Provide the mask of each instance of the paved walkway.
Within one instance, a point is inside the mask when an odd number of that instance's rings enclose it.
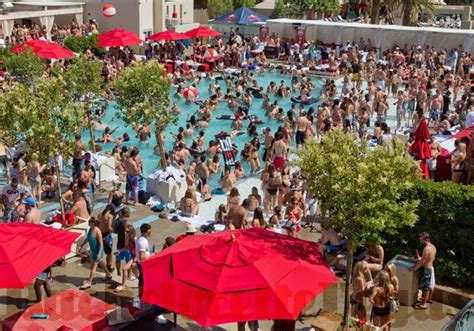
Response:
[[[393,329],[400,330],[430,330],[438,330],[452,317],[447,313],[456,313],[454,309],[434,302],[428,311],[416,311],[411,308],[403,307],[396,317]],[[164,219],[160,219],[143,205],[133,212],[131,218],[135,225],[141,224],[143,219],[157,219],[151,222],[153,232],[149,242],[156,245],[157,249],[161,248],[166,237],[171,236],[175,237],[185,231],[186,227],[182,222],[174,222]],[[53,268],[54,276],[52,287],[54,293],[73,287],[79,287],[89,274],[89,264],[87,260],[76,257],[68,260],[65,267],[57,267]],[[99,271],[97,275],[93,287],[86,292],[110,303],[123,305],[129,302],[137,293],[137,281],[129,282],[129,288],[118,294],[112,292],[120,280],[115,272],[113,281],[105,284],[99,280],[104,275]],[[34,303],[35,296],[32,284],[27,289],[0,290],[0,318],[6,317]],[[315,315],[320,308],[329,311],[336,311],[342,313],[343,309],[344,283],[343,280],[327,289],[305,310],[304,315]],[[168,330],[170,326],[158,326],[154,324],[153,318],[149,317],[128,327],[127,330]],[[195,323],[179,315],[177,330],[204,330]],[[201,216],[209,216],[214,213],[213,207],[221,203],[217,197],[212,203],[201,204]],[[249,193],[251,187],[258,182],[255,178],[245,182],[239,183],[238,187],[243,197]],[[303,229],[301,237],[308,240],[316,240],[320,237],[317,231],[310,232],[309,229]],[[298,322],[298,330],[309,330],[311,317],[306,317],[302,322]],[[213,328],[210,330],[236,330],[236,323]],[[260,330],[269,330],[272,322],[266,321],[261,321]]]

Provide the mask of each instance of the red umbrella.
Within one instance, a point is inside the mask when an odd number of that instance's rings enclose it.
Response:
[[[425,179],[429,178],[429,171],[427,163],[427,159],[431,158],[432,156],[430,142],[431,138],[427,122],[424,117],[420,122],[415,132],[414,131],[415,139],[411,147],[411,153],[416,158],[414,159],[420,160],[420,168],[422,172]]]
[[[156,256],[143,261],[144,279],[144,301],[155,304],[193,319],[205,327],[225,323],[253,320],[276,319],[286,319],[295,320],[303,309],[325,288],[336,282],[336,277],[327,267],[316,243],[297,239],[292,237],[275,233],[264,229],[253,228],[187,237]]]
[[[71,246],[80,234],[61,230],[57,230],[46,226],[27,223],[7,223],[5,224],[0,224],[0,288],[21,288],[25,287],[38,275],[60,258],[67,254],[71,251]]]
[[[69,58],[75,55],[73,52],[67,49],[56,43],[52,42],[44,41],[46,40],[33,39],[12,48],[12,52],[17,53],[22,53],[26,47],[30,47],[37,56],[41,58],[48,59],[56,59]]]
[[[191,38],[184,34],[180,33],[173,32],[173,31],[166,30],[161,32],[160,32],[150,36],[145,39],[147,40],[151,40],[160,41],[164,40],[169,41],[182,40]]]
[[[184,33],[189,37],[198,38],[203,37],[207,37],[220,36],[223,34],[219,32],[212,29],[203,27],[204,26],[200,26],[198,27],[193,29],[186,32]]]
[[[142,40],[138,36],[138,35],[132,32],[123,29],[117,28],[104,33],[98,35],[97,38],[98,41],[97,44],[98,47],[114,47],[127,46],[141,44]]]

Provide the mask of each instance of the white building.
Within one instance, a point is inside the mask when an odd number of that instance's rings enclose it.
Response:
[[[9,3],[0,7],[0,20],[4,32],[11,31],[14,22],[25,24],[37,22],[50,28],[55,23],[63,25],[68,23],[74,18],[80,22],[95,19],[98,24],[100,33],[118,27],[138,33],[141,38],[163,30],[167,28],[180,32],[188,30],[198,26],[194,21],[194,0],[112,0],[108,1],[94,0],[45,0],[17,0],[10,2],[6,0],[0,0],[0,1]],[[116,9],[116,15],[110,18],[102,16],[102,9],[105,4],[112,4]]]
[[[15,1],[11,2],[4,0],[0,0],[0,20],[2,31],[5,36],[10,35],[13,28],[14,23],[29,25],[33,23],[37,23],[48,28],[50,30],[54,23],[61,24],[61,25],[69,23],[72,19],[76,19],[76,21],[83,21],[84,2],[75,2],[71,1],[67,2],[50,0],[51,1]]]

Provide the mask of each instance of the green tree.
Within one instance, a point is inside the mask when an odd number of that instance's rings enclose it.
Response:
[[[61,154],[65,160],[72,155],[72,150],[75,135],[83,127],[84,111],[80,103],[72,102],[66,96],[67,85],[61,77],[38,78],[35,83],[34,89],[18,83],[0,99],[0,129],[3,137],[10,146],[16,143],[22,142],[26,144],[29,153],[37,153],[41,162],[47,162],[50,156],[55,157]],[[61,187],[59,167],[56,167],[59,193],[61,197]],[[64,217],[64,208],[62,199],[60,199],[61,210]]]
[[[275,3],[275,7],[273,12],[271,16],[271,18],[275,19],[276,18],[284,18],[289,16],[288,10],[286,6],[285,0],[277,0]]]
[[[102,56],[106,54],[106,50],[103,48],[97,46],[97,38],[96,34],[92,34],[89,36],[71,36],[65,39],[64,44],[65,47],[76,53],[80,53],[80,54],[84,53],[87,49],[91,49],[94,54],[98,56]]]
[[[14,146],[22,142],[26,141],[29,130],[35,123],[33,114],[36,112],[36,103],[31,101],[37,100],[32,90],[23,84],[15,83],[13,88],[4,93],[0,99],[0,140],[8,146]]]
[[[302,149],[298,151],[299,158],[298,165],[308,176],[309,189],[320,202],[323,218],[328,224],[341,230],[342,235],[348,239],[348,263],[346,273],[346,285],[344,313],[344,321],[347,326],[349,307],[349,285],[351,281],[352,269],[352,256],[354,248],[372,243],[383,243],[383,234],[395,234],[399,228],[414,225],[417,219],[415,212],[418,205],[418,200],[403,199],[403,193],[414,185],[419,172],[417,165],[411,156],[404,156],[402,147],[398,145],[395,149],[377,148],[372,151],[365,142],[357,139],[351,135],[338,131],[323,137],[321,143],[311,141]]]
[[[26,46],[22,53],[15,53],[11,52],[11,48],[7,47],[0,53],[0,57],[4,62],[5,69],[13,76],[19,81],[23,82],[27,85],[33,84],[35,80],[43,74],[45,68],[43,60],[35,55],[32,49]]]
[[[256,5],[256,1],[254,0],[234,0],[233,3],[234,10],[245,6],[246,7],[251,8],[255,6]]]
[[[413,24],[413,19],[416,19],[418,13],[427,12],[431,15],[434,13],[434,6],[432,0],[386,0],[385,4],[393,8],[400,8],[402,13],[402,25],[409,26]]]
[[[371,17],[370,22],[372,24],[379,24],[380,15],[380,11],[382,3],[382,1],[380,0],[372,0],[372,2],[370,16]]]
[[[160,156],[160,164],[163,169],[167,167],[167,162],[165,156],[164,143],[162,134],[168,124],[176,122],[177,118],[169,112],[169,91],[171,87],[171,81],[167,76],[163,66],[156,61],[150,61],[144,64],[140,62],[134,66],[127,67],[120,76],[113,81],[112,86],[115,90],[117,94],[116,100],[118,105],[122,110],[121,116],[125,122],[133,126],[139,124],[154,123],[155,129],[155,136]]]
[[[210,19],[218,17],[232,11],[234,9],[233,2],[232,0],[208,0],[207,6],[208,14],[208,15]]]
[[[66,67],[64,74],[63,74],[65,82],[68,87],[65,96],[73,103],[82,103],[85,111],[86,125],[89,131],[90,137],[90,143],[93,151],[96,151],[95,144],[95,139],[93,131],[93,113],[91,107],[92,100],[96,99],[103,92],[104,86],[104,79],[102,75],[102,71],[103,65],[101,61],[90,59],[84,56],[77,58],[75,58],[72,64]]]
[[[278,5],[286,8],[286,10],[283,10],[284,13],[292,17],[298,18],[302,18],[306,17],[310,13],[315,13],[313,12],[322,13],[337,13],[340,11],[340,7],[339,0],[283,0],[283,6],[280,4]]]

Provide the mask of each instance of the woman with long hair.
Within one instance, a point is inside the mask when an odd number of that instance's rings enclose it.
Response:
[[[391,284],[390,277],[387,271],[382,270],[377,274],[378,283],[373,289],[369,299],[373,306],[372,309],[372,315],[371,319],[374,326],[381,327],[381,330],[390,330],[390,309],[389,302],[392,297],[394,292],[393,285]]]
[[[266,223],[264,218],[262,209],[261,208],[257,208],[254,210],[254,214],[252,222],[251,227],[255,227],[264,228],[266,227]]]
[[[227,209],[229,209],[235,206],[241,205],[240,204],[240,195],[239,190],[235,187],[233,187],[230,191],[229,195],[227,197]]]
[[[112,275],[108,269],[106,263],[102,260],[103,252],[103,243],[102,234],[98,226],[98,219],[93,215],[89,220],[89,229],[87,232],[87,240],[82,242],[81,246],[78,246],[77,253],[79,254],[86,243],[88,243],[90,248],[91,256],[90,254],[91,260],[90,274],[88,280],[84,282],[80,289],[87,289],[92,286],[92,282],[98,265],[106,272],[106,277],[101,280],[108,281],[112,279]]]

